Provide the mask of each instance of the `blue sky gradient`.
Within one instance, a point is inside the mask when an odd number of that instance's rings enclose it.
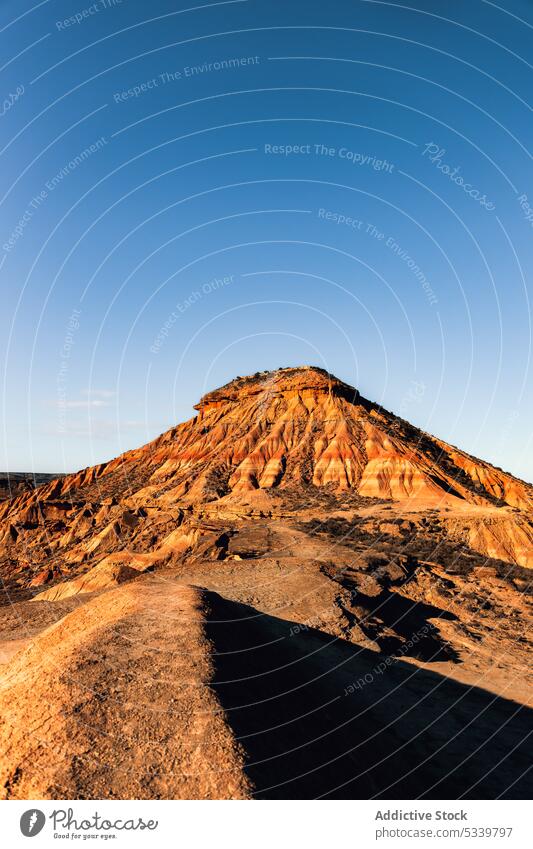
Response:
[[[172,2],[9,2],[0,8],[3,104],[0,122],[0,277],[2,284],[3,433],[0,466],[7,471],[69,471],[108,459],[191,416],[200,395],[238,375],[281,366],[316,363],[419,426],[530,481],[532,477],[531,307],[533,200],[531,153],[532,8],[529,2],[418,3],[368,2],[290,3],[266,0],[191,5]]]

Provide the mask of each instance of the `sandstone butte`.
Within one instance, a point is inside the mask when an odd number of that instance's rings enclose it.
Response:
[[[20,486],[0,503],[0,566],[3,590],[0,611],[0,797],[9,799],[86,798],[528,798],[531,794],[527,739],[532,727],[528,596],[533,558],[533,486],[410,425],[319,368],[301,366],[239,378],[201,398],[194,418],[111,461],[31,487]]]

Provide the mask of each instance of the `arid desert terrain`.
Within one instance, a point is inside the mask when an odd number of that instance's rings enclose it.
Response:
[[[319,368],[301,366],[239,378],[201,398],[195,417],[112,461],[34,486],[3,480],[0,507],[0,790],[3,799],[89,799],[526,798],[531,795],[530,577],[533,564],[533,487],[400,419]]]

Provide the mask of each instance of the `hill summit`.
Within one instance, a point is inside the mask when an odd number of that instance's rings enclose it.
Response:
[[[306,365],[240,377],[200,398],[194,417],[121,457],[22,491],[0,503],[0,784],[4,798],[365,798],[365,794],[386,798],[528,797],[528,689],[527,597],[533,560],[533,487],[409,424],[322,369]]]
[[[36,491],[34,501],[63,496],[98,481],[100,489],[115,494],[112,483],[122,476],[129,495],[140,482],[145,485],[137,490],[140,497],[206,500],[261,489],[296,486],[327,487],[336,491],[353,490],[364,496],[401,500],[414,497],[444,503],[456,498],[473,504],[506,505],[528,510],[533,507],[533,487],[421,431],[391,413],[363,398],[357,390],[317,367],[281,368],[236,379],[204,396],[196,406],[197,416],[177,426],[142,448],[128,452],[114,460],[68,476]],[[124,492],[122,482],[115,493]]]

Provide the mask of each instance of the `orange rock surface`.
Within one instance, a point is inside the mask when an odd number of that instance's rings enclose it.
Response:
[[[378,795],[415,798],[434,785],[427,798],[454,798],[474,785],[488,797],[526,794],[522,733],[528,722],[529,611],[527,601],[533,557],[533,487],[408,424],[321,369],[303,366],[239,378],[201,398],[194,417],[144,446],[105,463],[18,492],[0,503],[0,569],[4,598],[0,610],[0,738],[6,746],[0,761],[0,787],[5,798],[108,798],[296,798]],[[396,725],[396,691],[413,707],[423,698],[428,718],[450,708],[450,717],[434,726],[411,714]],[[406,762],[421,764],[407,781],[401,780]],[[428,762],[427,751],[442,751],[442,737],[450,741],[441,757]],[[409,757],[393,756],[386,768],[380,767],[388,752],[405,750]],[[474,759],[456,775],[467,748]],[[352,682],[363,679],[373,686],[355,688]],[[485,750],[484,739],[496,739],[495,748]],[[471,729],[476,710],[485,717]],[[506,767],[492,769],[497,756]],[[388,675],[375,674],[382,662]]]

